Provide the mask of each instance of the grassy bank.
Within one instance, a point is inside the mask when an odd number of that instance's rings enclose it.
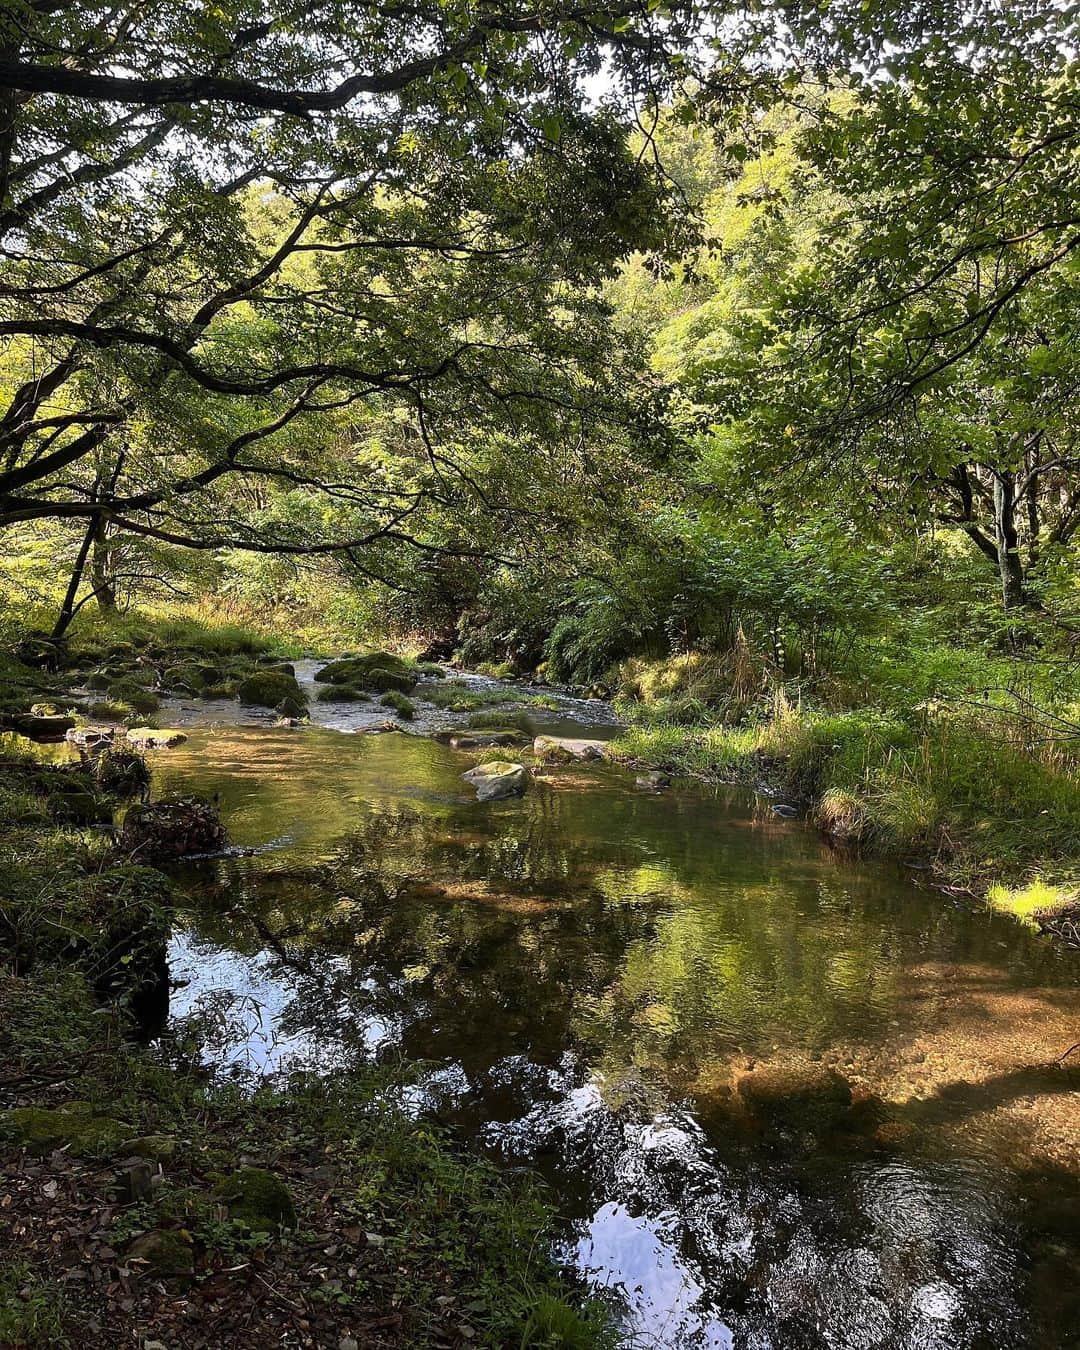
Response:
[[[731,725],[710,715],[707,705],[690,708],[638,701],[623,705],[634,721],[613,747],[624,758],[654,767],[718,781],[766,784],[797,800],[825,832],[871,854],[930,864],[937,882],[986,898],[990,904],[1029,920],[1076,905],[1080,891],[1073,867],[1080,854],[1080,774],[1067,742],[1037,734],[1010,710],[991,706],[959,710],[925,705],[906,714],[878,709],[831,711],[793,707],[780,698],[766,715]]]
[[[0,1344],[6,1346],[109,1346],[155,1340],[165,1344],[431,1346],[593,1347],[610,1343],[605,1318],[564,1284],[547,1254],[550,1212],[531,1178],[508,1179],[425,1123],[411,1120],[386,1103],[414,1071],[409,1066],[241,1086],[212,1075],[202,1062],[200,1024],[185,1022],[151,1045],[138,1033],[159,992],[171,912],[170,880],[154,867],[134,865],[106,830],[71,821],[70,799],[93,800],[95,819],[107,820],[116,804],[91,776],[22,758],[10,736],[0,752],[0,1165],[4,1175],[0,1230]]]

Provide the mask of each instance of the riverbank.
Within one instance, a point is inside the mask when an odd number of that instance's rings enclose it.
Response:
[[[782,705],[766,720],[733,726],[699,715],[691,725],[678,724],[639,705],[629,711],[638,717],[613,744],[611,753],[641,767],[762,789],[795,803],[829,837],[871,856],[893,858],[925,867],[936,885],[984,902],[1023,921],[1072,932],[1080,903],[1074,860],[1080,855],[1080,781],[1071,760],[1044,745],[1034,748],[1021,744],[1003,712],[989,707],[960,715],[924,710],[905,718],[867,709],[844,712],[806,711]]]
[[[563,1280],[548,1253],[551,1212],[537,1183],[524,1173],[509,1177],[453,1144],[438,1128],[386,1105],[411,1080],[412,1064],[253,1083],[214,1073],[203,1051],[210,1028],[195,1018],[162,1024],[168,996],[165,945],[173,918],[174,884],[163,870],[133,855],[129,831],[117,835],[111,823],[144,780],[129,749],[106,752],[130,770],[120,779],[76,763],[45,764],[9,735],[0,756],[0,1156],[5,1198],[0,1221],[0,1344],[7,1346],[224,1345],[396,1346],[603,1346],[611,1340],[605,1315]]]

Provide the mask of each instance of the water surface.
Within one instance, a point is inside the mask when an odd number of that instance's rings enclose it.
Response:
[[[813,831],[741,796],[688,785],[656,797],[615,766],[578,766],[541,777],[522,800],[479,805],[461,776],[471,759],[423,737],[221,726],[193,730],[186,745],[155,757],[155,790],[216,794],[234,843],[255,851],[192,868],[183,878],[193,898],[173,942],[174,1013],[213,1013],[220,1062],[267,1071],[296,1062],[343,1065],[372,1057],[424,1062],[401,1104],[455,1127],[507,1165],[529,1164],[547,1176],[563,1219],[561,1254],[597,1287],[611,1288],[636,1346],[933,1350],[1078,1344],[1080,1271],[1077,1078],[1055,1058],[1080,1037],[1080,983],[1075,956],[993,915],[968,912],[895,870],[839,858]]]

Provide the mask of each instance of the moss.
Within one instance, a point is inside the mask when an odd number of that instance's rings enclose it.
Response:
[[[181,1278],[192,1275],[194,1268],[194,1252],[191,1240],[178,1230],[161,1228],[149,1230],[136,1237],[129,1246],[127,1254],[129,1260],[145,1263],[147,1271],[160,1278]]]
[[[17,1145],[37,1154],[45,1154],[61,1148],[78,1157],[102,1157],[115,1153],[130,1132],[130,1127],[112,1117],[98,1113],[90,1103],[72,1102],[61,1108],[51,1109],[31,1106],[12,1109],[0,1116],[0,1128]]]
[[[394,691],[408,694],[417,684],[417,671],[413,666],[400,658],[384,652],[376,652],[364,656],[350,657],[329,663],[318,671],[315,678],[318,682],[352,687],[378,693]]]
[[[392,691],[383,695],[379,701],[382,706],[392,709],[398,717],[404,720],[412,720],[415,714],[415,706],[403,693]]]
[[[331,685],[318,691],[317,696],[317,701],[323,703],[350,702],[368,701],[371,696],[367,692],[350,685]]]
[[[110,701],[124,703],[137,713],[144,714],[156,711],[160,706],[160,700],[157,695],[143,687],[133,680],[125,678],[113,681],[106,687]]]
[[[295,677],[277,671],[257,671],[246,678],[238,687],[237,695],[241,703],[277,709],[287,698],[302,707],[306,706],[303,693]]]
[[[295,1228],[297,1220],[294,1203],[287,1187],[275,1174],[265,1169],[254,1167],[244,1167],[218,1183],[214,1190],[215,1196],[225,1204],[231,1218],[241,1221],[253,1231],[272,1233],[280,1227]]]

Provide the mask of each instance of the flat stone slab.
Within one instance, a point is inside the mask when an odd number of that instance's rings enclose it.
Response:
[[[541,735],[536,737],[533,743],[533,751],[539,759],[593,761],[604,758],[607,753],[607,742],[599,739],[572,738]]]

